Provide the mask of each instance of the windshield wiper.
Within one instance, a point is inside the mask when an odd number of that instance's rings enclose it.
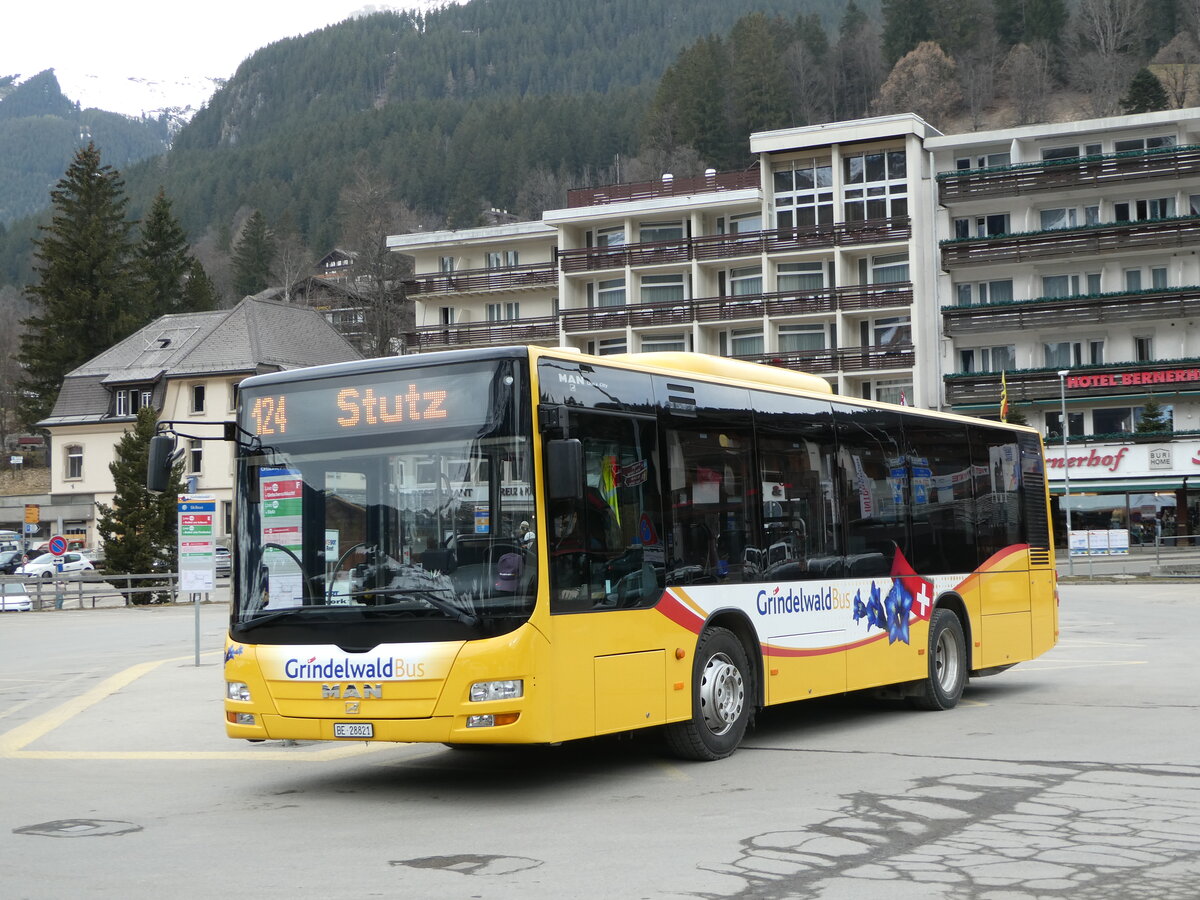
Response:
[[[328,613],[326,608],[307,606],[295,606],[267,613],[248,620],[241,621],[236,625],[239,630],[250,630],[269,623],[307,610],[307,617],[311,618],[314,610],[320,609],[322,613]]]
[[[454,604],[443,600],[437,591],[406,588],[385,588],[372,590],[374,594],[400,597],[406,599],[422,601],[459,622],[471,626],[477,624],[479,618],[463,611]],[[381,606],[377,605],[365,608],[374,611],[398,608],[401,604],[393,603]]]

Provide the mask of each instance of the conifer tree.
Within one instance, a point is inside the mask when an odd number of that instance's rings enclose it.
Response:
[[[1169,410],[1151,396],[1143,404],[1141,416],[1135,430],[1138,433],[1170,432],[1173,428],[1173,418]]]
[[[161,187],[141,227],[141,240],[136,252],[136,264],[139,284],[143,291],[146,308],[145,322],[162,315],[187,311],[184,305],[184,283],[192,261],[184,231],[172,213],[171,204]]]
[[[1169,107],[1170,101],[1166,91],[1157,77],[1147,68],[1143,67],[1137,71],[1130,84],[1126,96],[1121,99],[1120,104],[1123,111],[1127,114],[1143,113],[1164,110]]]
[[[53,215],[49,225],[40,226],[40,236],[34,240],[36,282],[27,289],[36,311],[24,323],[28,332],[19,357],[23,365],[21,417],[29,427],[45,417],[53,406],[66,374],[121,340],[143,323],[132,285],[130,223],[124,218],[127,201],[121,176],[110,166],[101,164],[100,150],[90,143],[78,151],[66,173],[51,192]]]
[[[1009,45],[1043,43],[1053,46],[1061,43],[1069,15],[1066,0],[995,0],[995,16],[996,28],[1002,43]]]
[[[216,285],[206,272],[199,260],[192,257],[183,283],[182,306],[183,310],[190,312],[200,312],[214,310],[220,307],[221,295]]]
[[[891,66],[923,42],[936,39],[933,9],[930,0],[883,0],[882,9],[884,20],[882,36],[882,49],[886,64]]]
[[[106,571],[115,574],[142,574],[152,572],[156,563],[165,564],[170,572],[175,570],[177,557],[176,519],[177,495],[183,492],[182,461],[173,466],[169,488],[157,496],[146,489],[146,480],[150,439],[154,435],[157,416],[153,406],[139,408],[136,424],[116,444],[114,461],[109,466],[115,489],[111,504],[97,503],[98,516],[97,529],[104,542]],[[147,602],[148,594],[134,594],[134,602]]]
[[[261,212],[256,209],[247,221],[233,250],[232,266],[235,292],[239,298],[259,293],[269,286],[275,254],[274,236]]]

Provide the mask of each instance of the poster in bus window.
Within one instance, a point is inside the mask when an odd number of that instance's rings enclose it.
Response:
[[[284,468],[262,468],[260,474],[261,538],[264,546],[263,563],[268,575],[269,609],[300,605],[303,600],[303,575],[297,562],[302,556],[303,481],[299,471]]]
[[[1018,458],[1018,446],[1012,443],[989,447],[989,453],[991,469],[991,491],[996,492],[1014,492],[1018,489],[1019,481]]]

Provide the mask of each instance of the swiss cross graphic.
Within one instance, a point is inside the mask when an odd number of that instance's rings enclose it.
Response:
[[[892,566],[891,576],[899,580],[905,589],[913,598],[911,611],[918,619],[929,620],[932,611],[933,591],[932,583],[920,577],[908,562],[897,546]]]

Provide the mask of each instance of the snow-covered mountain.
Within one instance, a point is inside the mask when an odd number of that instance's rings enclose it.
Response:
[[[63,93],[84,108],[96,108],[131,116],[156,118],[165,113],[178,125],[186,123],[211,97],[223,83],[223,79],[203,76],[193,76],[185,78],[159,78],[143,75],[92,74],[81,70],[56,67],[55,73]]]

